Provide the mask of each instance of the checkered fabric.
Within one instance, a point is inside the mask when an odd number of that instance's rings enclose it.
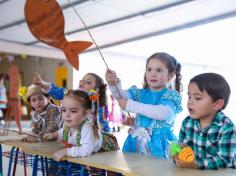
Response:
[[[218,112],[215,117],[210,126],[203,129],[201,129],[200,125],[200,121],[196,119],[193,119],[189,116],[183,121],[179,136],[179,142],[187,145],[191,147],[194,151],[196,160],[198,164],[199,169],[216,169],[230,167],[235,168],[236,160],[236,129],[233,123],[229,118],[225,116],[223,112]]]

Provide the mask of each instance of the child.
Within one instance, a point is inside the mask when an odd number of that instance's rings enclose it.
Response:
[[[32,122],[32,130],[33,134],[42,138],[45,133],[54,132],[58,130],[61,126],[61,117],[59,108],[55,105],[50,102],[49,95],[44,92],[41,88],[35,85],[31,85],[27,90],[26,95],[26,99],[30,104],[32,108],[31,114]],[[22,139],[23,141],[30,142],[36,142],[40,139],[39,138],[32,136],[27,136]]]
[[[111,125],[113,130],[111,131],[116,132],[116,131],[119,132],[120,130],[120,129],[122,118],[122,113],[120,108],[115,101],[114,97],[111,95],[110,94],[111,103],[111,107],[109,111],[108,118],[109,122],[110,122],[113,124]]]
[[[48,133],[43,136],[47,140],[52,140],[56,139],[59,141],[65,141],[62,143],[67,144],[66,148],[58,151],[53,154],[53,160],[60,161],[64,156],[79,157],[90,156],[93,152],[114,150],[118,149],[117,143],[115,138],[111,138],[101,133],[98,129],[96,121],[87,120],[91,113],[92,105],[91,97],[85,92],[80,90],[76,90],[70,91],[65,95],[62,102],[62,118],[64,122],[64,127],[58,131],[53,133]]]
[[[4,76],[5,78],[4,74],[0,73],[0,121],[3,125],[5,124],[4,119],[4,113],[5,115],[4,111],[6,110],[7,106],[7,101],[6,88],[4,84]]]
[[[189,116],[183,121],[179,136],[179,142],[192,148],[194,152],[195,156],[195,161],[189,164],[181,161],[179,159],[176,155],[174,159],[178,167],[182,167],[204,169],[216,169],[230,167],[235,167],[236,147],[236,134],[235,127],[233,123],[222,111],[227,105],[229,100],[230,94],[230,88],[228,84],[224,78],[220,75],[213,73],[204,73],[198,75],[191,79],[188,88],[188,100],[187,107],[188,105]]]
[[[155,53],[147,59],[146,65],[146,69],[144,77],[144,85],[142,89],[138,89],[135,85],[126,91],[122,90],[121,84],[114,71],[108,70],[105,75],[111,91],[113,95],[119,102],[121,108],[129,112],[136,113],[134,125],[129,131],[129,134],[124,144],[123,149],[124,152],[136,152],[161,158],[165,158],[168,157],[168,141],[172,141],[176,139],[172,131],[173,122],[176,116],[176,114],[182,111],[181,102],[181,97],[179,93],[181,88],[180,83],[181,76],[180,73],[181,65],[177,62],[175,58],[166,53]],[[175,84],[175,90],[166,87],[175,75],[176,79]],[[119,90],[121,97],[119,95],[117,90]]]
[[[103,132],[109,132],[110,130],[107,120],[108,112],[107,108],[106,89],[106,85],[103,80],[102,78],[101,78],[97,75],[93,73],[87,73],[82,79],[79,84],[79,89],[83,90],[87,92],[91,91],[92,90],[96,91],[99,95],[98,108],[98,114],[97,119],[101,128]],[[45,90],[54,98],[60,100],[62,100],[67,89],[63,88],[59,88],[53,84],[48,83],[44,81],[38,73],[35,73],[33,80],[34,84],[38,85],[39,86]]]

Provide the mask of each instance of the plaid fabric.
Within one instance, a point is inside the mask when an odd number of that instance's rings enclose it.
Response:
[[[218,112],[211,125],[203,129],[200,128],[200,124],[199,120],[194,120],[189,116],[183,121],[179,136],[179,142],[187,145],[191,147],[194,151],[196,160],[198,164],[199,169],[216,169],[228,167],[232,167],[235,168],[236,152],[236,130],[234,125],[231,120],[227,117],[221,112]]]

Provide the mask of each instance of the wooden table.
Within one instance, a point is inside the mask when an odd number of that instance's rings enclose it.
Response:
[[[124,153],[120,151],[115,151],[113,152],[106,152],[94,154],[89,157],[76,158],[66,157],[64,159],[71,162],[89,166],[103,169],[120,173],[127,176],[156,176],[160,175],[161,176],[165,175],[166,176],[199,176],[236,176],[236,170],[230,169],[224,169],[213,171],[207,170],[203,171],[191,169],[184,169],[178,168],[173,164],[172,160],[158,159],[142,155],[129,153]],[[0,141],[0,143],[22,149],[24,152],[29,154],[43,156],[48,158],[52,158],[52,154],[63,147],[62,145],[55,142],[33,143],[27,143],[16,140],[8,140]]]

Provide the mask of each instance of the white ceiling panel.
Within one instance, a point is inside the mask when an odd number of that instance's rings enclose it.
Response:
[[[100,47],[103,48],[137,40],[183,29],[231,17],[236,15],[236,0],[69,0],[58,0],[57,2],[60,4],[63,10],[65,21],[65,34],[68,41],[75,40],[85,40],[92,41],[88,33],[76,13],[77,12],[83,19],[95,40]],[[24,20],[24,5],[27,0],[6,0],[1,2],[0,3],[0,41],[4,42],[5,41],[21,44],[26,46],[43,47],[51,48],[51,47],[41,43],[31,34]],[[95,49],[95,45],[89,48],[91,50]],[[38,2],[43,0],[34,0]]]

